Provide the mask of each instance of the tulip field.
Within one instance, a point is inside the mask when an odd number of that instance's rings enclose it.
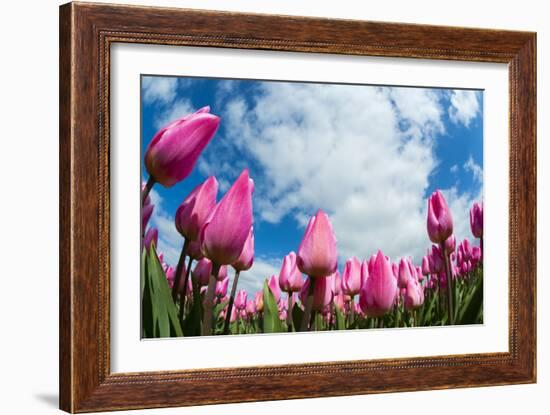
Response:
[[[216,176],[207,177],[188,194],[181,195],[181,205],[172,213],[173,227],[181,237],[181,249],[178,262],[169,264],[158,247],[159,229],[148,224],[156,206],[149,192],[158,185],[167,188],[186,179],[192,172],[202,152],[215,136],[222,119],[205,107],[162,127],[149,142],[144,157],[147,176],[142,186],[141,209],[141,286],[142,338],[149,338],[344,330],[477,324],[483,323],[483,204],[475,202],[466,212],[452,212],[441,191],[436,190],[427,199],[424,257],[414,259],[408,256],[391,258],[384,254],[384,245],[366,258],[340,257],[330,214],[320,209],[311,212],[300,243],[286,248],[288,253],[280,260],[278,274],[262,276],[260,290],[249,292],[239,285],[239,280],[253,267],[255,254],[253,198],[255,184],[246,167],[220,198],[220,185]],[[470,237],[457,241],[455,237],[453,217],[469,215]]]

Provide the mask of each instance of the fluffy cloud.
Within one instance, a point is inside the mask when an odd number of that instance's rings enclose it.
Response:
[[[158,252],[164,254],[164,260],[169,264],[175,267],[179,259],[181,248],[183,244],[183,239],[176,230],[173,216],[166,212],[163,206],[163,201],[160,195],[153,189],[150,193],[151,203],[155,205],[151,218],[149,222],[149,227],[153,227],[157,228],[159,233],[158,248]]]
[[[154,122],[157,129],[158,129],[166,125],[170,122],[190,113],[194,112],[195,110],[191,103],[188,99],[183,98],[177,100],[170,105],[163,108],[159,111],[156,117]]]
[[[142,79],[142,87],[143,101],[147,104],[158,102],[162,104],[168,103],[174,100],[176,96],[178,84],[178,78],[172,77],[144,76]]]
[[[427,243],[425,224],[425,193],[429,183],[429,175],[437,164],[433,150],[434,134],[444,132],[441,117],[445,110],[442,105],[442,96],[437,90],[400,88],[369,88],[340,85],[274,84],[266,83],[261,85],[259,92],[252,105],[237,97],[230,102],[224,115],[229,140],[253,158],[260,166],[267,183],[261,188],[257,187],[256,206],[263,220],[277,224],[285,215],[292,215],[301,226],[320,207],[329,213],[337,235],[339,252],[342,258],[353,255],[367,257],[380,248],[390,256],[405,255],[419,256],[424,250]]]
[[[450,99],[451,104],[448,110],[450,120],[457,124],[461,122],[464,126],[468,127],[471,121],[476,117],[480,110],[480,92],[476,91],[456,90],[451,92]]]
[[[464,169],[472,173],[474,180],[481,184],[483,183],[483,171],[481,167],[482,166],[480,166],[474,162],[473,157],[470,155],[469,159],[467,161],[464,165]]]
[[[259,258],[255,258],[253,266],[250,270],[242,272],[239,277],[239,289],[245,289],[250,295],[262,288],[264,281],[272,275],[278,276],[282,260],[272,258],[260,257]]]

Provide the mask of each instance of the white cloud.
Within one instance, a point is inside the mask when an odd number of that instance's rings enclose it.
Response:
[[[237,97],[227,105],[224,119],[229,138],[236,145],[259,163],[267,181],[262,188],[256,187],[255,207],[265,221],[277,223],[286,215],[292,215],[302,226],[318,207],[328,211],[336,232],[339,252],[342,258],[353,255],[368,257],[379,248],[390,256],[423,254],[428,242],[425,227],[425,200],[423,196],[429,184],[429,175],[437,164],[433,151],[434,134],[445,132],[441,117],[443,112],[438,91],[426,89],[369,88],[339,85],[276,84],[264,83],[254,105],[248,106],[244,100]]]
[[[248,292],[249,296],[252,295],[262,287],[265,280],[273,275],[278,276],[282,260],[272,258],[260,257],[256,257],[250,270],[241,272],[239,279],[238,289],[244,289]]]
[[[144,102],[149,104],[151,103],[158,102],[163,104],[168,103],[174,100],[176,96],[178,83],[178,78],[172,77],[148,76],[144,76],[142,79],[142,90]]]
[[[183,98],[177,100],[169,105],[165,106],[162,110],[159,110],[154,122],[155,126],[157,129],[161,128],[171,122],[183,116],[191,113],[195,111],[195,110],[190,100]]]
[[[153,188],[150,193],[151,203],[155,205],[151,218],[149,222],[149,227],[154,227],[158,229],[158,252],[164,254],[164,260],[169,264],[176,267],[184,241],[182,236],[176,231],[174,220],[174,215],[169,213],[164,209],[162,198]]]
[[[478,91],[455,90],[451,92],[450,99],[451,104],[448,111],[451,121],[457,124],[461,123],[465,126],[468,127],[471,121],[476,117],[480,110],[479,98],[480,92]]]
[[[483,183],[483,171],[481,167],[477,164],[476,164],[471,155],[467,161],[464,165],[464,169],[471,172],[473,176],[474,180],[481,184]]]
[[[451,166],[450,171],[450,172],[454,174],[458,173],[459,167],[457,164],[455,164]]]

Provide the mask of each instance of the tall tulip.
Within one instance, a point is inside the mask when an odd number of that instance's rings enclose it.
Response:
[[[426,276],[430,274],[430,269],[428,256],[423,256],[422,261],[422,274]]]
[[[240,291],[236,294],[235,299],[234,305],[237,310],[241,310],[245,308],[247,303],[247,292],[244,290],[238,290]]]
[[[279,275],[279,285],[282,291],[289,293],[298,291],[302,288],[303,282],[302,275],[297,267],[296,262],[296,255],[294,250],[284,257],[282,266]]]
[[[410,267],[407,260],[403,258],[402,258],[399,263],[398,276],[397,283],[398,281],[398,287],[402,289],[407,287],[408,282],[412,277],[410,270]]]
[[[404,297],[404,304],[406,309],[409,310],[415,309],[419,307],[423,304],[424,300],[424,294],[423,290],[421,286],[417,280],[411,278],[407,283],[406,289]]]
[[[483,204],[475,202],[470,210],[470,225],[472,233],[476,238],[481,239],[483,238]]]
[[[451,235],[445,240],[444,245],[446,255],[449,255],[455,251],[456,247],[456,239],[454,235]]]
[[[327,215],[320,208],[315,215],[310,220],[307,226],[305,233],[298,250],[297,259],[297,265],[300,271],[308,275],[310,280],[307,298],[305,302],[304,314],[302,320],[301,331],[307,330],[314,299],[315,285],[315,279],[325,278],[335,272],[337,267],[337,259],[336,238],[331,224]]]
[[[143,207],[141,212],[142,218],[142,226],[141,231],[142,229],[142,235],[144,235],[147,225],[152,215],[154,209],[154,205],[150,203],[144,206]]]
[[[203,226],[200,232],[201,248],[203,254],[213,262],[213,276],[210,281],[207,296],[206,306],[203,318],[203,334],[211,334],[213,298],[215,284],[215,278],[221,265],[231,265],[237,261],[242,252],[250,233],[253,221],[252,208],[252,194],[254,187],[253,181],[249,177],[248,170],[245,169],[217,205]]]
[[[230,315],[235,300],[236,290],[237,289],[240,272],[250,269],[252,267],[254,258],[254,240],[253,227],[251,227],[250,232],[244,246],[242,251],[239,257],[232,265],[235,270],[235,275],[232,284],[230,298],[228,306],[229,314]],[[228,334],[229,330],[229,325],[230,321],[227,317],[224,324],[224,334]]]
[[[154,243],[156,248],[158,244],[158,232],[157,228],[150,228],[146,233],[143,239],[143,246],[148,250],[150,250],[152,242],[153,243]]]
[[[373,268],[360,293],[359,301],[361,308],[366,315],[372,317],[379,317],[392,310],[398,289],[397,282],[393,274],[390,261],[383,255],[381,251],[378,251]]]
[[[440,244],[444,242],[453,233],[453,222],[450,210],[443,196],[440,191],[437,191],[432,194],[428,200],[427,228],[429,237],[432,242]]]
[[[199,287],[203,287],[208,285],[212,271],[212,263],[208,258],[203,258],[198,261],[193,270],[192,273],[193,278],[196,282]]]
[[[345,294],[351,296],[353,302],[353,297],[359,293],[361,286],[361,264],[356,257],[352,257],[346,261],[342,275],[342,289]]]
[[[254,302],[255,308],[258,313],[262,313],[264,308],[263,293],[262,289],[261,291],[257,291],[254,298]]]
[[[162,128],[154,135],[145,152],[145,166],[150,176],[145,188],[142,193],[142,205],[145,200],[152,186],[157,182],[166,187],[170,187],[187,177],[191,172],[200,154],[213,137],[218,128],[220,120],[218,116],[209,113],[210,107],[204,107],[194,113],[183,117]]]
[[[281,289],[279,285],[278,281],[275,275],[273,275],[269,278],[268,282],[268,286],[275,299],[277,303],[279,303],[281,298]]]

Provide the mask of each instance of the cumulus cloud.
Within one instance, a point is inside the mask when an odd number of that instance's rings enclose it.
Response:
[[[195,111],[195,110],[190,100],[183,98],[177,100],[171,104],[159,110],[155,119],[154,123],[156,128],[158,129],[179,118],[183,116],[191,113]]]
[[[159,236],[158,245],[158,252],[164,254],[164,260],[169,264],[175,267],[177,264],[183,243],[183,239],[176,229],[174,223],[174,216],[166,211],[163,205],[163,199],[153,188],[150,193],[151,203],[155,205],[152,215],[149,222],[149,227],[153,227],[158,229]]]
[[[450,99],[450,105],[448,109],[449,116],[452,122],[456,124],[460,123],[467,127],[468,127],[471,121],[476,117],[480,110],[480,96],[481,92],[477,91],[455,90],[451,92]]]
[[[458,173],[459,167],[457,164],[455,164],[451,166],[450,171],[450,172],[454,174]]]
[[[143,101],[147,104],[158,102],[162,104],[172,102],[176,96],[178,84],[178,78],[172,77],[144,76],[142,79],[142,87]]]
[[[483,182],[483,171],[480,165],[476,164],[471,155],[467,161],[464,165],[464,169],[472,173],[474,179],[477,183],[482,184]]]
[[[264,257],[254,258],[254,264],[250,270],[242,272],[239,277],[239,289],[245,289],[250,295],[262,288],[265,280],[266,279],[273,275],[278,276],[282,260],[282,259]]]
[[[276,224],[288,215],[294,218],[299,226],[304,226],[307,219],[319,207],[329,212],[337,236],[339,252],[342,258],[353,255],[367,257],[378,249],[383,249],[389,256],[422,254],[427,243],[425,224],[425,193],[428,187],[430,174],[437,164],[433,149],[435,134],[444,133],[442,95],[436,90],[425,89],[361,87],[342,85],[276,84],[266,83],[259,86],[259,93],[252,104],[237,96],[228,103],[224,117],[228,139],[254,159],[265,176],[266,185],[256,189],[255,202],[261,219]]]

